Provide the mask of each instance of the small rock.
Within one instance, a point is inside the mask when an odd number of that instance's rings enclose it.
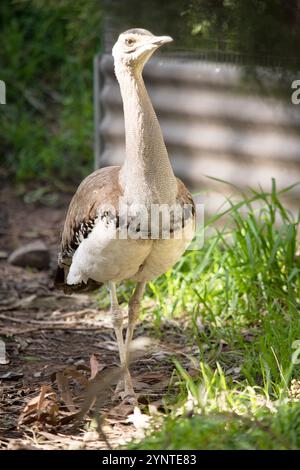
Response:
[[[48,269],[50,261],[50,256],[49,251],[43,241],[37,240],[28,244],[24,245],[12,252],[8,259],[8,262],[13,265],[24,267],[31,267],[41,269]]]

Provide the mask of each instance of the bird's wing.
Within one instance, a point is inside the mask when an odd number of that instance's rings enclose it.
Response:
[[[67,286],[66,279],[72,260],[74,254],[83,239],[87,237],[92,230],[98,216],[99,206],[105,207],[108,206],[115,208],[116,213],[122,191],[119,185],[119,173],[120,167],[116,166],[112,166],[97,170],[84,179],[78,188],[70,203],[65,222],[62,234],[61,248],[58,257],[58,265],[54,281],[55,287],[60,288],[66,291],[85,291],[93,289],[100,285],[90,279],[85,285],[71,286]]]
[[[177,198],[176,202],[183,207],[184,213],[184,215],[183,222],[187,222],[191,216],[194,220],[195,218],[195,211],[196,213],[195,204],[192,196],[182,181],[178,178],[177,179],[177,186],[178,190],[177,194]]]

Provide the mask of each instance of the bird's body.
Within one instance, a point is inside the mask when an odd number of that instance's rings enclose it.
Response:
[[[126,360],[140,301],[146,282],[164,273],[175,264],[187,247],[194,235],[194,206],[192,197],[182,182],[175,177],[170,163],[160,127],[142,78],[143,65],[157,48],[171,39],[167,37],[157,37],[144,30],[136,29],[122,34],[113,49],[116,76],[119,82],[123,101],[125,122],[126,148],[125,162],[121,167],[113,166],[98,170],[90,175],[81,183],[70,204],[64,227],[56,285],[70,291],[90,285],[94,288],[97,284],[108,283],[111,294],[112,312],[115,320],[114,324],[120,352],[121,362]],[[122,315],[116,299],[115,284],[128,279],[136,281],[137,287],[129,305],[129,323],[125,345],[122,332]],[[127,388],[127,392],[133,392],[128,372]],[[163,218],[164,209],[167,209],[168,220]],[[188,206],[191,210],[185,211]]]
[[[193,219],[189,218],[184,228],[182,237],[176,240],[176,231],[167,239],[121,239],[117,236],[120,230],[117,223],[118,217],[119,202],[123,195],[118,184],[120,168],[113,166],[97,170],[86,178],[80,185],[71,202],[67,216],[62,237],[62,247],[59,263],[62,269],[65,265],[67,286],[75,286],[86,284],[90,279],[100,284],[110,281],[115,282],[126,280],[143,281],[147,282],[166,272],[178,260],[193,236]],[[178,197],[182,198],[182,203],[189,203],[190,197],[183,184],[177,179],[178,189]],[[106,213],[107,204],[111,204],[115,211],[116,217],[109,217]]]

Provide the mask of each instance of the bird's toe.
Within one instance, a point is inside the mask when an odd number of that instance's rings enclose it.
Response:
[[[113,398],[115,400],[121,400],[123,404],[128,404],[136,406],[138,403],[138,396],[135,392],[133,388],[133,387],[124,386],[124,381],[121,381],[117,384]]]

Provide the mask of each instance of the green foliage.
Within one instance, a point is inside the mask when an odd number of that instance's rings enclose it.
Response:
[[[155,34],[168,34],[180,41],[184,41],[188,40],[189,32],[189,26],[185,20],[182,13],[185,9],[188,3],[186,0],[174,0],[166,2],[161,2],[161,0],[149,0],[143,3],[142,9],[140,0],[128,0],[125,2],[122,0],[117,0],[113,2],[106,0],[104,3],[104,11],[117,35],[121,31],[135,27],[141,27],[149,30]]]
[[[1,120],[0,137],[2,158],[10,172],[22,180],[42,179],[48,176],[79,179],[91,166],[93,131],[92,83],[93,71],[93,57],[99,48],[100,24],[100,2],[93,0],[88,2],[81,0],[74,2],[70,0],[49,1],[43,0],[16,0],[12,2],[1,2],[0,11],[1,50],[0,55],[0,78],[7,83],[7,105],[1,107]],[[70,164],[73,170],[70,175]]]
[[[214,47],[224,50],[255,56],[256,62],[260,56],[277,57],[283,59],[293,59],[291,52],[300,37],[300,27],[297,18],[297,4],[280,0],[246,0],[242,2],[238,0],[225,0],[221,1],[207,0],[192,0],[185,11],[195,39],[194,45],[198,47],[205,45],[209,48]]]
[[[284,64],[299,67],[299,57],[295,54],[300,36],[300,25],[298,19],[299,7],[297,2],[287,2],[283,0],[178,0],[163,3],[159,0],[148,0],[141,11],[139,0],[117,0],[113,2],[104,2],[104,8],[115,30],[119,31],[126,28],[140,25],[159,34],[168,33],[174,37],[175,43],[168,47],[174,50],[192,50],[196,52],[212,52],[212,57],[215,61],[216,53],[221,52],[217,57],[221,60],[227,56],[229,61],[236,60],[240,54],[245,63],[270,65],[272,63],[276,65],[280,62]]]
[[[262,448],[300,448],[300,404],[290,399],[290,385],[293,378],[299,380],[300,367],[292,361],[295,341],[300,339],[300,263],[298,234],[299,230],[300,214],[293,215],[281,204],[285,191],[277,192],[274,180],[270,193],[253,191],[237,202],[228,201],[230,207],[207,223],[206,230],[210,231],[217,221],[225,223],[223,230],[215,229],[207,238],[203,247],[197,251],[188,251],[174,269],[150,285],[147,302],[159,331],[164,318],[190,319],[186,334],[186,343],[199,345],[199,362],[192,368],[198,368],[198,378],[192,377],[176,362],[180,391],[174,411],[165,419],[160,432],[151,433],[143,443],[133,444],[139,448],[199,449],[212,448]],[[153,297],[158,301],[154,306]]]
[[[164,423],[160,431],[146,438],[142,444],[131,444],[128,448],[137,449],[158,450],[162,449],[175,450],[247,450],[283,450],[300,448],[300,403],[281,404],[275,413],[262,409],[254,415],[244,416],[234,413],[197,414],[191,417],[184,416],[168,418]]]
[[[290,92],[291,82],[296,79],[300,65],[300,55],[296,53],[300,39],[299,1],[271,0],[177,0],[163,3],[159,0],[148,0],[141,11],[138,0],[117,0],[113,2],[104,2],[104,11],[116,33],[129,27],[140,25],[158,34],[169,34],[174,38],[174,42],[160,52],[161,54],[174,52],[182,58],[186,57],[215,62],[235,63],[241,65],[241,74],[240,87],[245,91],[290,101]],[[268,80],[260,67],[268,67]]]

